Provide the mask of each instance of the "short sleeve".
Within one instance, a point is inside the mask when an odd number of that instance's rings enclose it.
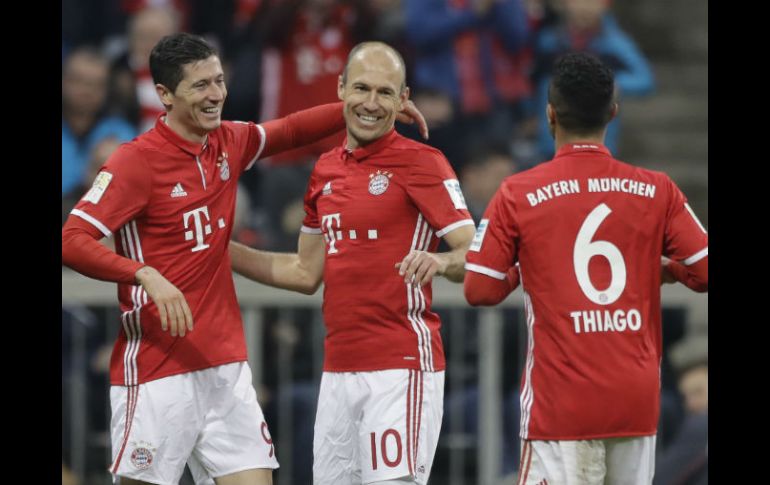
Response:
[[[145,158],[140,151],[130,144],[119,147],[111,156],[96,176],[92,186],[72,210],[72,214],[85,220],[95,226],[108,238],[114,231],[133,219],[144,210],[150,199],[152,188],[152,177]]]
[[[240,173],[250,169],[260,157],[264,149],[266,140],[265,130],[259,125],[252,122],[234,121],[232,122],[226,122],[232,134],[233,140],[233,145],[238,151],[238,158]]]
[[[664,242],[664,255],[686,265],[691,265],[708,255],[708,236],[705,229],[689,205],[685,196],[672,180],[666,176],[670,194],[669,205],[667,212]]]
[[[320,192],[317,186],[318,177],[314,169],[310,177],[304,198],[304,205],[305,215],[301,229],[302,232],[313,234],[321,234],[320,220],[318,220],[317,201]]]
[[[518,258],[518,248],[519,232],[514,201],[509,186],[503,183],[490,202],[480,222],[466,257],[466,270],[477,272],[501,280],[505,280],[507,271],[514,266]]]
[[[437,236],[441,237],[452,230],[465,225],[475,225],[468,210],[457,176],[444,156],[437,152],[431,151],[422,151],[417,154],[418,159],[414,161],[409,176],[407,189],[408,195],[434,229]]]

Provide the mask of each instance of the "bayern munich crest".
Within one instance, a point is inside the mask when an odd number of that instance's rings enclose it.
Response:
[[[370,180],[368,190],[373,195],[379,195],[385,192],[389,185],[389,180],[393,175],[391,172],[379,170],[375,173],[370,174]]]
[[[223,152],[218,159],[219,163],[217,164],[220,169],[220,177],[222,181],[227,181],[230,177],[230,173],[229,166],[227,158],[227,153]]]
[[[156,450],[148,444],[144,443],[140,443],[137,447],[135,447],[130,456],[130,460],[134,467],[140,470],[148,469],[153,463],[153,456],[152,452]]]

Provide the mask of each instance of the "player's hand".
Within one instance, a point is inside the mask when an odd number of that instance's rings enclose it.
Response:
[[[668,270],[668,265],[671,261],[670,259],[664,256],[661,256],[661,284],[669,284],[678,282],[673,274]]]
[[[399,275],[404,276],[404,283],[417,283],[423,285],[427,283],[437,274],[442,274],[444,267],[444,262],[437,254],[425,251],[411,250],[401,262],[394,264],[399,271]]]
[[[193,325],[192,314],[183,294],[154,268],[146,266],[136,272],[136,280],[142,286],[158,308],[163,332],[170,329],[171,337],[185,336],[186,330],[193,331]]]
[[[407,100],[397,115],[396,119],[400,122],[407,124],[414,124],[415,120],[417,122],[420,134],[426,141],[429,137],[429,132],[426,121],[424,117],[411,100]]]

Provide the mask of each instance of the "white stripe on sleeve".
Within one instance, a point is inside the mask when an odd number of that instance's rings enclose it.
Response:
[[[78,209],[73,209],[70,213],[81,218],[85,220],[93,225],[97,228],[107,237],[111,237],[112,233],[105,225],[92,216]]]
[[[471,263],[465,263],[465,269],[492,277],[499,280],[506,280],[506,274],[486,267]]]

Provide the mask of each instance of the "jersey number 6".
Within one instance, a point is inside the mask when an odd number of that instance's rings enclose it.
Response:
[[[626,267],[623,256],[618,247],[608,241],[591,241],[601,224],[612,211],[606,204],[602,203],[593,209],[584,221],[578,233],[573,250],[573,261],[576,277],[581,289],[588,299],[595,303],[602,305],[608,305],[616,301],[624,291],[626,283]],[[590,279],[588,269],[590,260],[595,256],[602,256],[610,263],[611,279],[609,287],[603,290],[596,289]]]

